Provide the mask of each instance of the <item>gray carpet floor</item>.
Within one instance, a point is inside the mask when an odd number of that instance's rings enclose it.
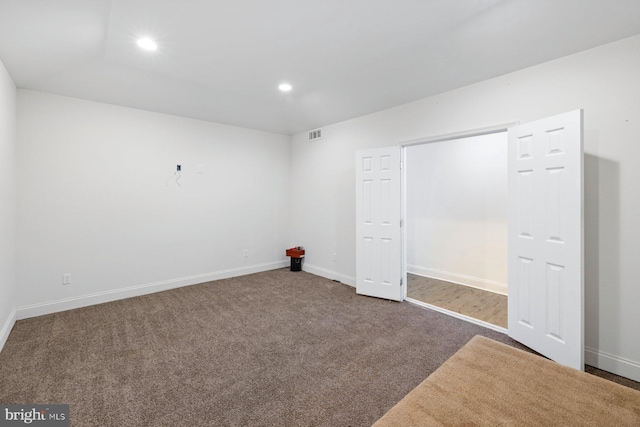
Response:
[[[354,288],[303,272],[279,270],[217,281],[25,320],[17,322],[0,356],[0,403],[69,403],[72,426],[369,426],[474,336],[481,335],[522,348],[503,334],[407,303],[398,303],[356,295]]]

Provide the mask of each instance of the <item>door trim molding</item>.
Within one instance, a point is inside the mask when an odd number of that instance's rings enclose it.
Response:
[[[494,133],[505,132],[511,127],[519,125],[520,121],[515,121],[481,128],[471,129],[426,137],[399,142],[396,144],[402,147],[407,147],[415,145],[459,139],[485,135]]]
[[[485,327],[492,330],[506,334],[509,333],[507,329],[466,315],[452,311],[430,304],[408,297],[404,300],[413,304],[445,314],[474,324]]]

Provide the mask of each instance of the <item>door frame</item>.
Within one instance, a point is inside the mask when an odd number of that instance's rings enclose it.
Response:
[[[401,169],[401,219],[403,225],[401,229],[402,257],[402,279],[405,284],[403,291],[403,297],[407,302],[430,309],[506,334],[508,333],[508,329],[477,319],[408,297],[407,260],[407,222],[406,213],[407,195],[406,191],[407,185],[406,179],[407,147],[431,143],[442,142],[503,132],[507,132],[509,128],[519,125],[520,121],[515,121],[486,127],[472,129],[400,142],[397,144],[401,149],[402,168]]]

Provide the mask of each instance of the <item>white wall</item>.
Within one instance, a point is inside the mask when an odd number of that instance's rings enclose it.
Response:
[[[584,108],[585,152],[585,240],[586,274],[585,295],[586,361],[591,364],[640,381],[640,341],[636,330],[640,320],[639,252],[640,230],[640,198],[638,194],[640,148],[640,35],[624,40],[398,107],[326,127],[323,132],[324,139],[307,143],[305,134],[295,135],[292,148],[292,239],[307,248],[305,269],[354,284],[355,266],[355,149],[388,146],[399,142],[517,121],[526,122],[580,108]],[[338,261],[332,261],[332,252],[338,252]]]
[[[408,272],[506,294],[507,284],[507,132],[492,134],[411,146],[406,148],[406,200],[407,262]]]
[[[0,64],[0,350],[1,350],[15,321],[16,253],[16,236],[15,231],[16,209],[15,165],[16,161],[16,88],[13,82],[1,61]]]
[[[199,282],[285,266],[289,216],[290,137],[31,91],[18,90],[18,287],[17,296],[18,318],[26,317]],[[177,163],[182,165],[182,177],[177,185],[174,175]],[[72,284],[62,286],[62,276],[71,273]],[[198,164],[203,166],[203,173],[197,173]]]

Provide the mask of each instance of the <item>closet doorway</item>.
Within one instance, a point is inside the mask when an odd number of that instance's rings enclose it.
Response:
[[[491,133],[412,145],[405,147],[405,193],[407,298],[413,302],[503,331],[507,330],[508,194],[507,156],[508,136],[506,131]]]
[[[414,252],[420,245],[429,244],[433,236],[421,236],[415,231],[408,233],[407,196],[407,149],[411,146],[492,134],[508,128],[507,176],[506,183],[508,190],[507,211],[508,321],[507,329],[446,310],[450,314],[508,333],[511,337],[556,362],[577,369],[584,369],[584,242],[583,110],[576,110],[526,123],[506,125],[471,132],[402,143],[395,146],[358,150],[356,156],[356,288],[358,294],[400,301],[407,299],[407,266],[420,267],[414,253],[407,257],[409,246]],[[490,204],[487,192],[448,189],[449,193],[455,193],[448,203],[454,204],[462,198],[478,199],[485,207]],[[484,164],[478,157],[481,150],[465,167],[457,163],[448,167],[466,175],[469,169]],[[444,270],[439,271],[479,279],[485,286],[499,285],[501,281]],[[471,230],[459,224],[450,228],[454,237],[460,234],[467,239]],[[491,215],[474,214],[465,210],[459,217],[471,221],[476,218],[492,219]],[[462,246],[455,246],[456,260],[473,260]],[[446,251],[444,242],[434,252],[437,256]],[[491,262],[501,262],[504,258],[486,258]],[[485,247],[478,254],[485,254],[493,249]],[[422,190],[437,185],[432,182],[423,186]],[[433,309],[444,310],[427,303],[421,303]],[[427,266],[432,274],[439,268]],[[418,240],[407,244],[408,236]],[[451,246],[452,239],[450,235],[445,244]],[[448,185],[451,181],[441,180],[439,184]],[[445,224],[451,215],[442,216]],[[443,226],[433,229],[441,233]],[[446,155],[437,166],[445,163]],[[397,162],[399,153],[404,160]]]

